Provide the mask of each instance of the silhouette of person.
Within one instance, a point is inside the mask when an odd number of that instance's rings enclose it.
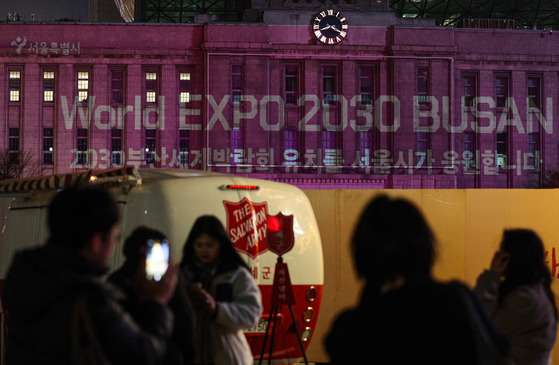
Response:
[[[494,255],[489,270],[486,270],[479,276],[474,290],[498,329],[507,336],[511,344],[511,363],[525,365],[547,365],[556,339],[557,327],[557,309],[554,296],[551,290],[551,275],[544,261],[544,248],[542,240],[534,231],[526,229],[512,229],[504,231],[499,250]]]
[[[149,240],[161,242],[168,238],[160,231],[144,226],[139,226],[126,238],[123,248],[123,253],[126,259],[123,265],[109,276],[108,280],[128,294],[122,305],[139,321],[141,321],[142,312],[137,313],[137,307],[141,306],[143,293],[137,293],[134,283],[138,275],[144,275],[145,273],[139,272],[146,257],[146,247]],[[165,365],[178,364],[192,364],[195,355],[193,310],[186,291],[186,282],[183,275],[179,272],[178,283],[169,305],[174,315],[173,335],[167,344],[168,348],[164,363]]]
[[[366,281],[360,301],[357,306],[342,313],[335,321],[325,340],[325,345],[332,364],[445,364],[478,364],[482,355],[476,347],[476,339],[468,311],[472,308],[485,315],[474,295],[463,285],[456,282],[445,284],[437,282],[432,278],[431,271],[435,256],[434,235],[420,211],[409,201],[381,195],[373,199],[364,210],[353,233],[351,244],[357,274]],[[504,357],[507,351],[506,339],[500,336],[485,316],[486,333],[497,341],[497,357]],[[467,306],[465,300],[472,305]]]

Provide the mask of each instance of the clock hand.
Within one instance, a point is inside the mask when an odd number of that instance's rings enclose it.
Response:
[[[327,24],[326,25],[326,26],[318,30],[322,31],[325,30],[326,30],[332,27],[331,25]]]
[[[334,26],[331,26],[330,28],[339,33],[341,33],[341,30],[340,30]]]

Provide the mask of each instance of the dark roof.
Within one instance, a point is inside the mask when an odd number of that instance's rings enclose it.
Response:
[[[504,27],[511,28],[513,23],[516,28],[541,29],[559,29],[559,0],[390,0],[390,9],[400,17],[418,18],[425,17],[434,18],[437,25],[443,26],[466,27],[476,27],[489,28]],[[472,21],[472,19],[497,20],[503,20],[504,22],[494,22]]]

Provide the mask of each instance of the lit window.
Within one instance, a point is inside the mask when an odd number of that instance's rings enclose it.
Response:
[[[190,102],[190,79],[191,81],[190,73],[182,72],[180,72],[179,77],[179,91],[180,89],[179,102],[182,103],[186,103]]]
[[[78,101],[82,102],[86,102],[88,100],[89,92],[89,72],[84,71],[80,71],[79,73],[78,71],[78,80],[77,84],[78,94]]]
[[[156,72],[151,72],[151,71],[145,73],[145,90],[146,102],[149,103],[155,103],[157,99],[158,87],[158,76]]]
[[[54,71],[43,71],[43,101],[46,102],[53,102],[54,100],[55,79],[55,75]]]
[[[9,100],[12,102],[19,102],[20,100],[21,88],[21,72],[19,71],[10,71],[9,74]]]
[[[10,90],[10,101],[19,101],[20,99],[20,91],[18,90]]]

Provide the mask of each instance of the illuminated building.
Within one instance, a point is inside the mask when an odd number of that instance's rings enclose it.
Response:
[[[559,36],[547,30],[480,29],[439,27],[429,18],[402,19],[387,11],[389,3],[374,0],[319,6],[315,3],[297,2],[288,3],[271,0],[244,10],[242,22],[218,22],[220,15],[198,14],[192,23],[176,24],[35,23],[15,22],[0,23],[0,125],[2,129],[0,148],[12,152],[31,151],[40,161],[43,174],[126,165],[201,169],[226,172],[286,182],[305,188],[519,188],[540,186],[548,169],[556,169],[559,161],[557,120]]]

